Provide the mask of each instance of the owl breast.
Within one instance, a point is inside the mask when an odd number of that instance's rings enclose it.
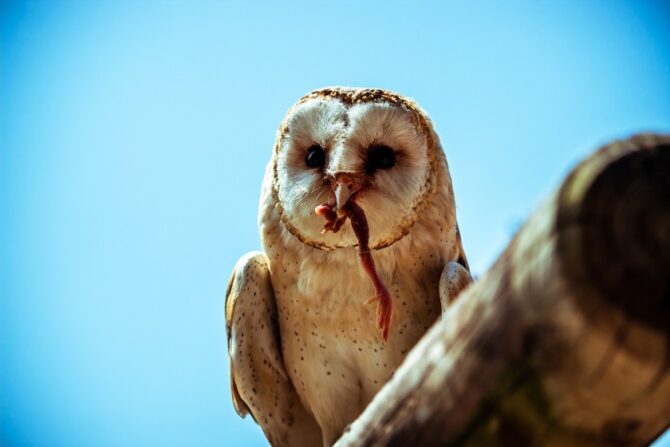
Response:
[[[449,255],[448,244],[436,244],[434,238],[420,236],[439,229],[424,228],[421,222],[408,235],[389,247],[373,252],[380,276],[393,296],[394,312],[388,341],[384,342],[376,325],[376,309],[374,304],[365,304],[374,292],[369,279],[361,267],[355,246],[326,251],[303,244],[285,229],[273,208],[269,206],[261,219],[264,247],[269,258],[272,282],[276,297],[283,354],[286,369],[301,399],[323,429],[326,443],[335,441],[344,428],[358,416],[373,397],[388,380],[410,350],[438,317],[441,311],[438,289],[439,277]]]

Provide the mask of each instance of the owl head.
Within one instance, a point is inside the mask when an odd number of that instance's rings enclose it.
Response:
[[[287,229],[303,243],[325,250],[355,246],[357,241],[350,227],[336,233],[322,231],[324,222],[314,211],[319,204],[332,203],[339,207],[353,199],[366,213],[370,230],[370,248],[377,249],[389,246],[408,234],[417,220],[425,213],[436,189],[447,190],[453,207],[453,198],[447,165],[437,137],[427,116],[414,102],[395,93],[378,89],[324,88],[305,95],[288,112],[278,131],[273,161],[273,196],[275,204]]]

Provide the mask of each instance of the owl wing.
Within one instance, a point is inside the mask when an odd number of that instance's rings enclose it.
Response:
[[[452,261],[447,263],[442,272],[439,284],[439,293],[443,313],[448,307],[467,286],[473,282],[472,278],[465,262],[456,262]]]
[[[238,414],[243,417],[250,412],[256,422],[260,425],[271,444],[275,446],[307,446],[318,445],[322,443],[321,431],[311,414],[306,411],[286,373],[282,357],[276,306],[267,257],[264,253],[254,252],[244,256],[238,261],[228,285],[225,314],[230,363],[231,391],[234,406]]]

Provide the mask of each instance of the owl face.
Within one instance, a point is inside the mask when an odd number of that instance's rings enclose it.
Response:
[[[429,189],[432,170],[432,129],[423,114],[410,102],[387,92],[376,90],[330,90],[312,92],[290,110],[280,130],[275,151],[274,180],[274,193],[287,228],[302,241],[318,248],[331,249],[356,245],[357,241],[350,227],[336,233],[322,233],[323,221],[314,211],[318,205],[353,200],[366,212],[370,229],[370,247],[388,246],[406,234],[416,218],[417,209]]]

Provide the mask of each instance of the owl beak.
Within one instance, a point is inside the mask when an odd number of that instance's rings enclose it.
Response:
[[[335,191],[336,207],[339,212],[348,201],[351,196],[352,192],[348,184],[338,182]]]
[[[337,213],[343,215],[344,213],[343,208],[349,200],[352,200],[352,196],[362,188],[365,182],[365,177],[355,173],[341,172],[334,175],[332,186],[334,190]]]

